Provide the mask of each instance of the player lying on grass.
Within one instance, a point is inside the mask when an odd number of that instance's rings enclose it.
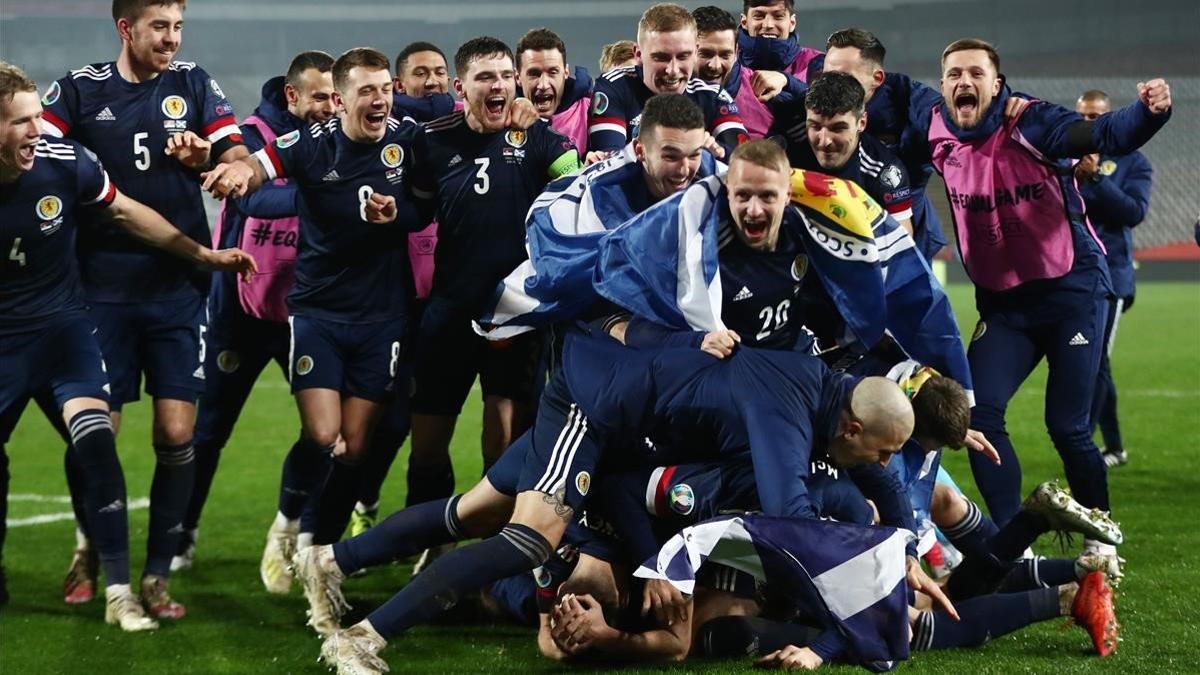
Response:
[[[716,428],[718,442],[707,436],[713,455],[751,453],[757,487],[766,514],[812,518],[816,516],[803,479],[813,457],[841,467],[882,465],[911,432],[911,408],[899,388],[882,378],[862,379],[831,375],[817,359],[796,353],[743,349],[731,359],[718,360],[697,350],[635,351],[600,338],[569,335],[562,369],[545,391],[517,486],[515,502],[497,491],[488,478],[464,497],[427,504],[397,513],[368,533],[329,548],[319,547],[297,554],[297,574],[304,579],[316,628],[323,631],[337,628],[341,578],[366,563],[384,562],[413,548],[453,537],[489,535],[513,515],[498,535],[446,555],[360,624],[326,641],[325,656],[332,663],[372,662],[385,640],[441,612],[441,600],[539,566],[550,554],[591,488],[592,474],[603,451],[615,447],[617,456],[637,456],[651,428],[674,428],[691,440],[706,438],[696,427]],[[941,599],[942,594],[911,558],[909,582]]]

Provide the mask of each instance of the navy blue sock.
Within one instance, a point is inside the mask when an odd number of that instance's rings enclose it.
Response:
[[[327,460],[334,447],[320,445],[302,436],[292,447],[283,464],[278,510],[288,519],[299,519],[309,496],[315,493],[324,481],[328,466]]]
[[[957,622],[942,610],[921,612],[913,628],[912,650],[917,651],[979,646],[990,640],[1039,621],[1047,620],[1059,616],[1058,588],[1049,588],[1017,593],[986,595],[954,603],[962,620]]]
[[[82,468],[80,459],[69,443],[64,452],[64,466],[71,503],[75,516],[77,528],[84,533],[85,537],[90,538],[88,523],[86,495],[86,477]]]
[[[1022,560],[1016,563],[1000,585],[998,591],[1002,593],[1009,593],[1058,586],[1077,581],[1075,570],[1075,561],[1071,559],[1049,559],[1039,556],[1034,558]]]
[[[187,442],[175,445],[165,444],[154,444],[156,463],[150,493],[150,512],[145,573],[164,576],[169,576],[171,558],[177,553],[184,530],[183,524],[195,479],[195,455],[192,443],[189,439]]]
[[[0,444],[0,562],[3,558],[3,552],[7,529],[6,521],[7,519],[7,508],[10,478],[9,465],[9,459],[4,445]],[[0,592],[4,592],[1,587]]]
[[[194,470],[195,474],[194,485],[185,516],[184,523],[185,529],[190,530],[197,529],[200,518],[208,497],[219,463],[222,449],[221,445],[214,442],[196,442],[194,446],[195,454]]]
[[[87,522],[92,542],[98,552],[107,585],[129,584],[129,540],[125,482],[117,454],[111,418],[106,410],[88,409],[74,415],[68,425],[72,444],[85,480],[84,496],[87,510]]]
[[[958,522],[941,530],[953,546],[966,556],[986,555],[991,552],[988,544],[989,540],[997,534],[998,529],[995,523],[988,517],[984,515],[978,505],[973,502],[968,501],[968,510],[966,515]]]
[[[449,458],[430,464],[414,464],[410,457],[407,478],[408,491],[406,498],[406,507],[434,500],[439,500],[453,495],[455,488],[455,479],[453,466]]]
[[[350,461],[342,457],[335,457],[332,463],[332,468],[320,492],[316,516],[316,526],[314,530],[314,544],[331,544],[338,541],[347,526],[357,498],[360,484],[360,465],[358,461]]]
[[[333,546],[333,552],[339,568],[348,575],[362,569],[387,563],[399,558],[417,553],[432,546],[457,541],[464,538],[461,525],[456,514],[456,508],[460,495],[451,498],[432,501],[405,508],[392,514],[359,536],[339,542]]]
[[[1042,534],[1050,530],[1048,524],[1043,517],[1021,509],[1005,526],[999,530],[989,543],[990,552],[1000,561],[1016,561],[1037,539]]]
[[[546,561],[552,553],[552,544],[532,528],[510,523],[497,535],[468,546],[458,548],[441,556],[391,599],[368,616],[370,623],[383,638],[388,640],[417,624],[426,622],[454,606],[462,595],[497,580],[532,570]]]

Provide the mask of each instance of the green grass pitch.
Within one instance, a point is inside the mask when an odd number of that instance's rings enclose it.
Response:
[[[11,528],[4,557],[12,600],[0,613],[0,673],[317,673],[318,639],[303,625],[305,603],[297,588],[287,597],[269,596],[260,586],[257,567],[265,533],[274,513],[281,457],[295,437],[298,418],[279,371],[271,370],[260,382],[224,455],[203,523],[196,568],[175,576],[173,593],[188,606],[188,617],[153,634],[126,634],[103,624],[103,602],[73,607],[61,601],[61,582],[74,540],[69,520]],[[1132,461],[1110,475],[1112,500],[1126,535],[1127,579],[1117,599],[1124,640],[1116,655],[1103,661],[1086,654],[1088,642],[1082,630],[1051,621],[996,640],[980,649],[920,654],[901,667],[902,672],[1012,673],[1017,672],[1198,672],[1195,638],[1200,529],[1195,520],[1200,503],[1197,450],[1200,397],[1200,286],[1189,284],[1141,284],[1135,306],[1122,320],[1114,358],[1123,430]],[[393,672],[549,672],[558,668],[538,657],[532,634],[521,627],[481,625],[438,625],[416,629],[383,652]],[[10,520],[70,510],[66,505],[27,496],[65,496],[61,444],[32,405],[10,444],[13,500]],[[1039,368],[1015,398],[1009,410],[1009,428],[1022,459],[1026,489],[1063,471],[1045,433],[1042,412],[1045,371]],[[119,443],[131,499],[147,496],[152,468],[147,404],[129,406]],[[382,602],[406,581],[407,567],[392,566],[346,583],[354,617]],[[460,490],[478,477],[478,401],[471,401],[454,443]],[[384,488],[383,512],[403,504],[405,451]],[[130,513],[135,580],[144,554],[147,510]],[[957,286],[950,289],[967,336],[975,319],[969,288]],[[730,673],[748,668],[749,662],[692,662],[674,669]],[[964,455],[949,453],[944,462],[963,487],[975,496]],[[1038,551],[1053,555],[1054,544],[1046,537]]]

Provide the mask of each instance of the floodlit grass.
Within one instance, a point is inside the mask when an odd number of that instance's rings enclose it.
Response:
[[[261,588],[257,567],[265,532],[274,514],[281,459],[297,433],[297,414],[277,368],[270,367],[259,384],[224,455],[203,522],[196,568],[176,576],[172,591],[188,608],[188,617],[153,634],[126,634],[104,625],[102,601],[72,608],[61,601],[61,582],[75,538],[70,520],[11,528],[4,556],[13,600],[0,613],[0,673],[316,673],[319,641],[303,624],[305,603],[298,589],[286,597],[270,596]],[[1016,672],[1197,672],[1194,643],[1200,535],[1194,516],[1200,506],[1200,481],[1196,472],[1200,399],[1200,285],[1141,284],[1135,307],[1123,318],[1113,361],[1130,464],[1114,471],[1109,480],[1115,513],[1126,534],[1127,580],[1119,592],[1118,609],[1125,639],[1116,655],[1103,661],[1090,655],[1084,631],[1052,621],[998,639],[980,649],[918,654],[900,669],[907,672],[1011,673]],[[416,629],[383,652],[394,672],[548,672],[558,668],[538,657],[531,632],[518,626],[440,625]],[[65,496],[61,442],[32,406],[9,444],[13,494]],[[1045,371],[1039,368],[1010,405],[1009,429],[1023,462],[1026,489],[1063,471],[1045,433],[1042,412]],[[127,406],[119,444],[131,498],[147,496],[153,464],[146,403]],[[392,566],[346,583],[354,618],[382,602],[406,581],[407,567]],[[458,430],[453,449],[461,490],[478,476],[479,401],[472,400]],[[384,488],[383,512],[403,505],[405,451]],[[10,520],[69,510],[63,503],[23,500],[10,503]],[[135,580],[144,554],[147,510],[131,512]],[[967,287],[951,288],[967,336],[976,318]],[[943,461],[968,493],[975,494],[965,456],[952,453]],[[749,662],[690,663],[669,670],[732,672],[749,668]],[[1048,537],[1039,551],[1055,554]]]

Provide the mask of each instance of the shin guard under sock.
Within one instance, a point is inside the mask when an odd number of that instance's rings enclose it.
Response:
[[[88,409],[74,415],[68,424],[72,447],[76,455],[85,486],[86,522],[91,540],[99,555],[106,585],[129,584],[129,550],[128,519],[125,482],[117,454],[111,418],[106,410]]]

